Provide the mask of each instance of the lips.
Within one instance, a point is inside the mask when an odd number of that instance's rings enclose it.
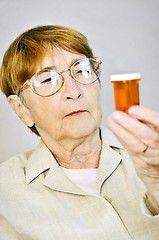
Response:
[[[67,114],[65,117],[74,116],[76,116],[88,111],[84,110],[77,110],[79,111],[74,111]]]

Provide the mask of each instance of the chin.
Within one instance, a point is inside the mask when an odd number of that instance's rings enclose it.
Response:
[[[100,125],[87,123],[86,125],[86,123],[84,124],[80,123],[80,124],[73,126],[72,124],[70,131],[70,136],[71,134],[72,138],[77,139],[87,137],[92,134],[98,129],[99,129]]]

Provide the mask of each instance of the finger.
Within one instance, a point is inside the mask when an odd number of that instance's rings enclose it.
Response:
[[[128,113],[129,113],[130,117],[131,115],[132,117],[144,122],[148,123],[148,124],[153,126],[155,130],[159,132],[159,112],[153,111],[149,109],[142,106],[134,106],[130,108]]]
[[[138,140],[152,148],[156,149],[159,148],[159,133],[154,131],[154,130],[145,124],[133,118],[127,114],[124,113],[119,111],[116,111],[112,113],[110,117],[114,122],[115,123],[119,125],[135,137],[139,139]]]
[[[145,144],[136,137],[131,133],[124,128],[124,127],[120,125],[119,125],[111,116],[107,118],[107,123],[110,128],[114,134],[116,136],[123,146],[125,148],[129,151],[140,152],[142,152],[145,148]]]

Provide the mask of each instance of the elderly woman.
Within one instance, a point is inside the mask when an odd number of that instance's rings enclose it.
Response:
[[[110,131],[101,127],[100,78],[100,70],[101,62],[94,56],[85,36],[75,30],[65,27],[48,25],[50,26],[42,26],[28,30],[18,37],[10,46],[4,56],[0,76],[0,86],[3,93],[7,96],[10,106],[27,126],[42,138],[35,150],[20,154],[1,164],[0,169],[0,213],[1,219],[0,239],[11,239],[60,240],[64,239],[95,240],[99,239],[124,240],[151,240],[157,240],[159,235],[159,113],[147,109],[140,106],[135,106],[129,109],[129,113],[115,112],[108,118],[108,124],[123,146],[123,148]]]

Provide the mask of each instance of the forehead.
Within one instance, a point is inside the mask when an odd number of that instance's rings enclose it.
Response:
[[[58,47],[59,48],[55,47],[57,48],[49,49],[47,50],[44,55],[40,63],[37,67],[37,72],[47,67],[51,67],[57,70],[63,69],[64,68],[68,68],[75,62],[80,59],[84,58],[85,56],[85,55],[77,53],[74,53],[63,49]]]

